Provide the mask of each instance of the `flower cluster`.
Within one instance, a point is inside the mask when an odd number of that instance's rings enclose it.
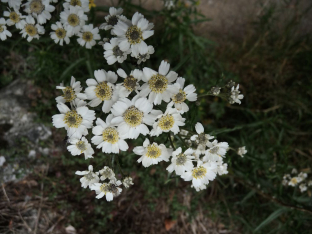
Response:
[[[307,173],[302,172],[298,173],[297,169],[293,168],[291,174],[285,174],[283,177],[282,183],[284,186],[288,186],[295,187],[299,185],[300,192],[302,193],[306,191],[307,191],[308,187],[311,187],[312,185],[312,180],[306,181],[308,176]]]

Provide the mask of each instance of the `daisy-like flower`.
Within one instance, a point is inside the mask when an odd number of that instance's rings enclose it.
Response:
[[[89,110],[85,105],[85,101],[80,101],[82,102],[77,102],[77,108],[72,110],[71,110],[63,103],[58,103],[57,106],[61,114],[57,114],[53,116],[52,115],[53,122],[52,120],[53,124],[56,128],[62,128],[64,127],[67,131],[67,136],[70,138],[76,138],[80,139],[83,135],[87,135],[88,134],[88,130],[87,129],[91,128],[93,124],[93,120],[95,119],[95,113],[93,110]]]
[[[67,9],[60,13],[61,21],[66,29],[69,33],[69,35],[73,35],[75,34],[77,35],[81,29],[85,24],[85,21],[89,20],[87,19],[89,18],[85,15],[83,10],[78,6],[70,6],[69,10]]]
[[[247,153],[247,149],[246,151],[245,146],[238,148],[237,153],[239,155],[242,157],[245,157],[243,155]]]
[[[69,141],[71,145],[70,144],[67,148],[70,153],[74,156],[75,156],[79,155],[83,153],[85,157],[86,161],[89,158],[93,158],[94,151],[92,148],[90,143],[88,143],[87,139],[84,137],[80,138],[82,139],[73,138],[70,140]]]
[[[83,100],[84,100],[87,98],[86,94],[82,93],[80,93],[82,90],[81,86],[80,81],[76,81],[74,77],[72,75],[70,85],[65,87],[62,82],[60,85],[55,88],[60,89],[63,91],[63,95],[56,98],[57,103],[64,103],[68,102],[71,103],[77,98]]]
[[[307,188],[306,184],[303,184],[303,183],[299,185],[300,192],[302,193],[307,190]]]
[[[119,96],[122,98],[128,97],[130,93],[134,91],[135,91],[137,94],[140,87],[139,82],[142,78],[143,74],[139,69],[136,69],[130,72],[130,75],[127,75],[125,71],[121,68],[117,70],[117,74],[124,79],[124,82],[121,83],[117,85],[117,87],[119,90]]]
[[[89,186],[90,190],[91,188],[91,187],[94,183],[98,183],[99,182],[99,178],[97,174],[93,172],[93,166],[89,164],[88,171],[76,171],[75,173],[76,175],[80,175],[84,176],[80,179],[81,185],[83,188],[87,188]]]
[[[167,149],[165,145],[163,144],[158,145],[158,144],[154,142],[155,143],[150,144],[150,141],[146,138],[144,142],[143,141],[143,146],[138,146],[133,149],[133,152],[138,155],[142,155],[141,156],[137,161],[138,163],[142,162],[143,167],[149,167],[150,165],[154,165],[159,163],[161,161],[169,161],[169,158],[172,152],[172,150],[171,149]]]
[[[91,49],[96,43],[95,40],[100,40],[101,38],[99,34],[99,30],[96,26],[96,28],[93,28],[93,24],[88,24],[90,25],[84,25],[81,30],[80,33],[78,33],[79,38],[77,39],[78,43],[82,46],[86,46],[87,49]]]
[[[17,10],[11,11],[9,8],[9,11],[4,11],[3,15],[8,18],[6,22],[7,25],[10,26],[15,25],[17,29],[22,29],[24,26],[25,21],[21,20],[26,17],[24,16]]]
[[[103,181],[106,179],[113,180],[117,179],[115,177],[115,172],[114,174],[113,170],[106,166],[105,165],[103,169],[99,171],[100,176],[101,175],[100,179]]]
[[[131,22],[124,22],[120,20],[118,21],[117,25],[114,26],[113,31],[114,34],[117,35],[120,42],[119,46],[122,51],[127,51],[131,49],[132,54],[135,58],[139,54],[144,54],[148,52],[148,48],[146,43],[144,41],[155,33],[151,30],[149,22],[145,19],[143,15],[137,12],[133,16]]]
[[[177,85],[178,89],[178,91],[174,93],[172,97],[171,96],[172,102],[172,104],[173,102],[175,107],[182,115],[185,111],[186,113],[189,109],[188,105],[185,102],[185,100],[191,101],[193,102],[197,100],[197,94],[195,93],[196,89],[193,84],[186,86],[184,89],[185,79],[181,77],[179,77],[176,82],[175,85]]]
[[[108,64],[111,65],[115,63],[117,61],[120,63],[127,59],[127,55],[131,52],[130,50],[126,51],[122,51],[119,46],[119,43],[117,38],[112,38],[109,43],[107,42],[105,43],[103,47],[105,51],[104,52],[104,56],[107,61]]]
[[[55,8],[52,4],[51,6],[49,0],[28,0],[28,1],[25,5],[25,12],[32,15],[32,16],[36,18],[39,24],[44,24],[49,20],[51,19],[51,14],[55,9]]]
[[[23,23],[22,23],[24,26],[21,32],[23,38],[28,37],[27,40],[29,42],[34,38],[39,39],[39,34],[44,34],[45,32],[44,28],[38,24],[35,24],[35,20],[32,16],[28,15],[25,19]]]
[[[90,189],[95,191],[97,195],[96,198],[99,199],[103,197],[104,196],[106,196],[106,200],[108,201],[112,201],[114,197],[116,197],[122,192],[122,188],[117,187],[121,185],[121,181],[117,180],[112,180],[108,183],[102,183],[104,184],[99,183],[96,183],[90,186]]]
[[[137,60],[137,64],[141,64],[143,62],[147,62],[145,61],[151,57],[149,56],[155,52],[155,51],[153,46],[149,45],[148,47],[148,51],[147,52],[143,54],[139,54],[135,57],[138,61]]]
[[[133,186],[133,181],[131,177],[126,177],[122,182],[125,188],[129,188],[132,184]]]
[[[307,177],[307,173],[301,172],[298,174],[298,177],[302,178],[301,179],[301,181],[305,180]]]
[[[291,179],[288,183],[288,185],[294,187],[303,180],[299,177],[295,177],[291,178]]]
[[[227,142],[219,142],[219,144],[217,140],[214,140],[211,144],[210,148],[205,151],[205,155],[203,159],[204,161],[208,161],[208,160],[216,162],[222,160],[222,158],[226,153],[229,146]]]
[[[10,8],[15,8],[13,9],[19,10],[22,2],[22,0],[2,0],[0,1],[4,3],[8,3],[8,4]]]
[[[193,167],[192,159],[196,158],[193,155],[192,157],[193,151],[191,148],[187,149],[184,153],[182,153],[182,149],[180,146],[179,148],[175,150],[172,154],[171,164],[165,169],[168,170],[171,174],[174,170],[177,175],[181,175],[186,171],[190,171],[194,168]]]
[[[119,150],[124,151],[125,151],[129,148],[128,145],[124,139],[121,135],[119,131],[111,122],[113,118],[113,114],[109,114],[106,119],[106,124],[102,119],[98,118],[97,118],[96,122],[96,126],[92,129],[92,133],[95,135],[91,140],[93,144],[97,145],[97,148],[102,148],[102,152],[107,153],[119,153]]]
[[[204,163],[200,161],[198,161],[198,163],[197,167],[196,167],[191,170],[184,173],[181,177],[186,181],[191,181],[192,179],[192,183],[195,188],[200,188],[201,186],[208,185],[209,181],[211,181],[215,179],[216,175],[215,170],[216,172],[217,164],[212,162],[208,162]]]
[[[122,136],[126,138],[135,139],[141,134],[146,135],[150,132],[146,125],[152,125],[156,119],[157,115],[161,114],[161,111],[153,110],[153,105],[145,98],[139,98],[139,96],[135,96],[131,101],[126,98],[124,98],[114,104],[111,111],[115,117],[112,121],[114,124],[118,125],[118,129]]]
[[[56,22],[56,23],[51,25],[51,27],[54,31],[55,32],[50,32],[50,35],[51,37],[57,45],[59,43],[62,47],[65,40],[66,44],[69,44],[70,40],[70,38],[69,40],[70,34],[68,32],[60,22]]]
[[[108,30],[112,29],[119,21],[120,20],[124,22],[127,22],[128,20],[125,16],[121,15],[123,11],[123,9],[121,8],[115,9],[117,8],[111,7],[109,9],[109,15],[105,16],[105,19],[106,23],[101,24],[99,28],[101,29]]]
[[[243,99],[244,95],[240,94],[240,91],[238,90],[239,88],[239,83],[235,89],[234,86],[233,86],[231,90],[229,99],[229,103],[232,104],[236,103],[241,104],[240,98],[241,99]]]
[[[169,104],[165,113],[158,116],[158,120],[153,124],[153,128],[151,131],[150,135],[153,136],[158,136],[164,132],[168,132],[171,131],[175,134],[176,134],[180,131],[179,127],[185,125],[185,118],[182,118],[181,114],[174,108],[171,107]]]
[[[140,95],[144,97],[149,96],[149,101],[157,105],[161,104],[162,100],[169,102],[171,97],[174,93],[178,91],[178,87],[170,83],[177,79],[178,75],[176,72],[172,71],[169,72],[170,64],[164,61],[162,61],[159,67],[158,73],[150,68],[143,68],[144,75],[142,78],[146,83],[142,85]]]
[[[8,31],[6,25],[6,20],[4,18],[0,18],[0,39],[3,41],[7,39],[7,37],[11,37],[12,36],[11,32]]]
[[[65,0],[65,4],[64,2],[63,5],[64,9],[70,9],[70,6],[76,7],[75,6],[79,7],[85,12],[89,12],[89,0]]]
[[[91,78],[86,80],[86,82],[88,86],[85,90],[87,97],[90,101],[89,104],[91,107],[95,107],[99,105],[103,102],[102,110],[105,114],[106,113],[110,112],[112,105],[117,101],[119,97],[114,84],[117,80],[117,76],[115,72],[110,71],[106,72],[106,71],[102,69],[103,70],[98,70],[94,71],[95,80]]]
[[[199,154],[204,154],[207,146],[209,147],[211,146],[211,142],[209,140],[213,139],[215,137],[208,135],[210,134],[205,134],[203,125],[202,124],[198,122],[195,126],[195,129],[198,135],[193,135],[190,139],[192,140],[190,141],[195,141],[197,145],[197,148],[196,153]]]

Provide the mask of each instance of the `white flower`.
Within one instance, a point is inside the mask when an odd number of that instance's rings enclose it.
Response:
[[[91,78],[86,80],[86,82],[88,86],[85,90],[88,99],[91,100],[88,104],[92,107],[95,107],[99,105],[103,102],[102,110],[105,114],[106,113],[110,112],[111,108],[116,101],[118,100],[119,96],[114,84],[117,80],[117,76],[115,72],[110,71],[106,72],[106,71],[102,69],[103,70],[98,70],[94,71],[95,80]]]
[[[75,175],[83,175],[83,176],[80,180],[81,183],[83,188],[87,188],[89,186],[90,190],[93,184],[99,182],[99,178],[97,174],[93,172],[93,166],[89,164],[88,171],[76,171]]]
[[[89,0],[65,0],[65,4],[64,2],[63,5],[64,9],[70,9],[70,5],[71,6],[75,7],[76,6],[80,8],[85,12],[89,12],[90,8],[89,10]]]
[[[121,193],[122,189],[118,187],[122,183],[118,180],[112,180],[108,183],[102,183],[104,184],[99,183],[96,183],[90,186],[90,189],[95,191],[97,195],[96,198],[99,199],[103,197],[105,194],[107,202],[108,201],[112,201],[114,197],[118,196]]]
[[[151,131],[150,135],[153,136],[158,136],[164,132],[168,132],[171,131],[175,134],[176,134],[180,131],[179,127],[185,125],[185,118],[182,118],[181,114],[174,108],[172,108],[169,104],[165,113],[158,116],[157,115],[158,120],[153,124],[153,128]]]
[[[52,30],[54,30],[54,32],[50,32],[50,35],[51,37],[57,45],[59,43],[62,47],[65,40],[66,44],[69,44],[70,40],[69,37],[71,36],[67,30],[63,27],[62,23],[58,22],[55,22],[57,23],[51,25]]]
[[[69,140],[70,144],[73,144],[67,147],[68,151],[74,156],[75,156],[79,155],[83,153],[85,156],[86,161],[89,158],[93,158],[94,151],[91,146],[91,145],[85,137],[80,138],[82,139],[72,138],[73,139]]]
[[[119,68],[117,71],[117,74],[124,79],[124,82],[117,84],[117,88],[119,89],[119,96],[122,98],[128,97],[130,93],[134,91],[137,93],[139,92],[140,84],[139,86],[139,81],[141,81],[143,74],[139,69],[136,69],[130,72],[130,75],[127,75],[123,69]]]
[[[145,40],[154,34],[154,30],[150,30],[152,27],[142,14],[136,12],[133,16],[131,22],[124,22],[120,20],[118,21],[117,25],[114,26],[113,31],[114,34],[117,35],[120,42],[119,46],[122,51],[128,51],[130,47],[133,56],[135,57],[139,54],[144,54],[148,52],[148,48],[144,40]]]
[[[138,61],[137,60],[137,64],[141,64],[139,63],[144,62],[151,57],[149,56],[155,52],[155,51],[153,46],[149,45],[148,47],[148,51],[147,52],[143,54],[139,54],[135,57]]]
[[[0,167],[4,166],[3,165],[6,161],[6,160],[4,156],[0,156]]]
[[[169,10],[174,8],[175,6],[174,1],[172,0],[165,0],[164,5],[165,8]]]
[[[60,13],[61,21],[66,29],[69,33],[69,35],[71,35],[78,34],[82,26],[84,26],[86,21],[88,20],[88,17],[85,15],[83,10],[78,6],[70,6],[69,10],[67,9]]]
[[[236,103],[241,104],[240,98],[241,99],[243,99],[244,96],[241,94],[240,93],[239,89],[238,91],[239,87],[239,83],[235,89],[234,86],[232,87],[229,100],[229,103],[232,104]]]
[[[52,120],[53,124],[56,128],[62,128],[64,127],[67,131],[67,136],[70,138],[76,138],[81,139],[82,135],[86,135],[88,134],[88,130],[87,129],[91,128],[93,124],[93,120],[95,119],[95,113],[93,110],[89,110],[88,107],[85,106],[85,102],[81,101],[83,102],[77,102],[78,104],[76,109],[71,110],[63,103],[58,103],[57,106],[61,114],[57,114],[53,116],[52,115],[53,122]]]
[[[178,75],[176,72],[172,71],[169,72],[170,66],[170,64],[164,61],[162,61],[159,67],[158,73],[155,71],[149,68],[143,68],[143,72],[144,74],[143,78],[142,78],[144,82],[148,82],[144,84],[143,84],[141,88],[140,96],[147,97],[145,96],[149,95],[149,101],[157,105],[161,104],[162,100],[166,101],[164,102],[169,102],[171,97],[173,93],[178,91],[178,90],[177,86],[171,84],[171,82],[175,81],[177,79]]]
[[[118,39],[116,38],[112,38],[110,41],[110,43],[106,42],[103,46],[104,50],[104,56],[107,61],[108,64],[111,65],[115,63],[117,61],[120,63],[127,59],[127,56],[130,52],[130,50],[126,51],[122,51],[119,46]]]
[[[11,32],[8,31],[6,26],[6,22],[4,18],[0,18],[0,39],[3,41],[7,39],[7,37],[11,37],[12,36]]]
[[[62,90],[63,94],[62,96],[58,96],[55,100],[59,103],[64,103],[68,102],[71,103],[77,98],[83,100],[87,99],[87,98],[86,94],[82,93],[80,93],[82,90],[81,86],[80,81],[76,81],[74,77],[72,75],[71,79],[70,86],[65,87],[62,82],[59,87],[58,85],[56,88]]]
[[[125,188],[129,188],[132,184],[133,186],[133,181],[131,177],[128,177],[124,178],[123,182],[122,182]]]
[[[210,148],[205,151],[205,155],[203,158],[204,161],[208,161],[208,160],[216,162],[222,160],[222,158],[226,153],[229,146],[227,142],[219,142],[219,144],[217,140],[214,140],[211,144]]]
[[[50,4],[49,0],[27,0],[29,1],[25,4],[25,12],[32,15],[32,16],[36,18],[39,24],[44,24],[49,20],[51,19],[51,14],[55,9],[55,7],[51,5]]]
[[[186,113],[189,109],[188,105],[185,102],[185,100],[188,100],[193,102],[197,100],[197,94],[195,93],[196,89],[193,84],[186,86],[184,89],[185,79],[181,77],[179,77],[176,82],[175,85],[177,85],[178,89],[175,93],[174,91],[172,98],[171,96],[172,102],[172,104],[173,102],[175,107],[182,115],[185,111]]]
[[[21,20],[25,18],[18,10],[10,11],[10,8],[9,11],[4,11],[3,15],[6,17],[9,17],[9,19],[7,19],[6,24],[9,26],[15,25],[17,29],[22,29],[24,26],[25,21]]]
[[[303,180],[299,177],[295,177],[291,178],[291,179],[288,183],[288,185],[294,187]]]
[[[113,180],[117,179],[115,177],[115,172],[114,174],[113,170],[106,166],[105,165],[103,169],[99,171],[100,176],[101,175],[100,179],[103,181],[106,179]]]
[[[117,8],[111,7],[109,9],[109,15],[105,16],[106,23],[101,24],[99,28],[101,29],[108,30],[112,29],[119,21],[120,20],[124,22],[128,22],[127,18],[125,16],[121,15],[123,11],[123,9],[121,8],[115,9]]]
[[[218,164],[217,162],[217,167],[216,172],[219,174],[217,175],[221,175],[228,174],[227,165],[228,167],[227,163],[225,163],[219,162]]]
[[[307,190],[307,188],[306,184],[300,184],[299,187],[301,193],[302,193]]]
[[[300,177],[302,182],[304,180],[307,178],[307,173],[301,172],[298,174],[299,179]]]
[[[245,146],[238,148],[237,153],[239,155],[242,157],[244,157],[242,156],[248,152],[245,148]]]
[[[97,145],[97,148],[102,148],[102,152],[107,153],[119,153],[119,150],[125,151],[128,149],[128,145],[124,139],[121,135],[119,131],[111,122],[113,115],[111,114],[109,115],[108,115],[106,119],[106,124],[102,119],[98,118],[97,118],[96,122],[96,126],[92,129],[92,133],[95,135],[91,140],[93,144]]]
[[[179,148],[175,150],[172,154],[171,164],[165,169],[168,170],[171,174],[174,170],[177,175],[181,175],[186,171],[191,171],[193,168],[194,167],[192,161],[195,157],[193,155],[192,157],[193,151],[191,148],[187,149],[184,153],[182,153],[182,149],[180,146]]]
[[[297,174],[298,172],[296,168],[293,168],[291,172],[291,174]]]
[[[214,138],[214,137],[204,133],[204,128],[202,124],[198,122],[195,126],[195,129],[198,135],[194,135],[190,138],[193,142],[194,140],[198,146],[197,147],[196,153],[199,154],[204,154],[207,146],[209,147],[211,146],[211,142],[209,140]]]
[[[28,35],[27,41],[29,42],[34,38],[39,39],[39,34],[44,34],[45,32],[44,28],[38,24],[35,24],[35,20],[32,16],[28,15],[25,19],[22,24],[24,25],[24,26],[21,32],[23,38],[27,37]]]
[[[309,179],[308,184],[309,187],[312,186],[312,180],[310,180]]]
[[[79,38],[77,39],[78,43],[82,46],[86,46],[87,49],[91,49],[96,43],[95,40],[100,40],[101,38],[99,34],[99,30],[96,26],[96,28],[93,28],[93,24],[88,24],[90,25],[84,25],[81,30],[78,34]]]
[[[181,177],[186,181],[191,181],[192,179],[192,183],[195,188],[199,188],[205,185],[208,185],[209,181],[211,181],[215,179],[216,175],[215,170],[216,172],[217,164],[213,162],[208,162],[204,163],[200,161],[198,161],[198,163],[197,167],[196,167],[191,170],[184,173]]]
[[[160,111],[153,110],[153,105],[145,98],[139,98],[136,96],[131,101],[126,98],[122,99],[114,104],[111,111],[116,117],[111,121],[115,124],[118,125],[118,129],[122,136],[126,138],[135,139],[141,134],[146,135],[150,132],[146,125],[152,125],[155,120],[157,115],[158,115],[162,112]]]
[[[137,161],[138,163],[142,162],[143,167],[148,167],[151,165],[158,164],[158,162],[163,161],[168,161],[172,151],[171,149],[167,149],[165,145],[163,144],[158,145],[157,143],[150,144],[150,142],[147,138],[143,143],[143,148],[142,146],[138,146],[133,149],[133,152],[138,155],[142,155],[141,156]]]
[[[8,4],[10,8],[15,8],[13,9],[19,10],[22,2],[22,0],[0,0],[4,3],[8,3]]]

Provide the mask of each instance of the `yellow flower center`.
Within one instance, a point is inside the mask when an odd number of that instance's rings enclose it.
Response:
[[[168,83],[168,79],[166,77],[159,74],[155,75],[154,74],[148,82],[150,88],[152,92],[158,93],[162,93],[167,89]]]
[[[134,25],[134,26],[129,27],[126,33],[126,38],[127,36],[128,41],[131,45],[140,43],[143,39],[142,32],[138,27]]]
[[[63,96],[66,102],[70,102],[74,100],[76,97],[75,93],[72,87],[71,86],[67,86],[64,90],[63,88]]]
[[[155,159],[161,156],[161,149],[155,144],[151,144],[153,145],[149,145],[147,148],[147,152],[146,155],[147,157]]]
[[[42,12],[45,8],[45,7],[42,2],[41,0],[33,0],[30,4],[30,9],[31,13],[35,13],[38,14],[42,13]]]
[[[119,135],[116,129],[112,127],[109,127],[105,129],[102,134],[103,140],[108,142],[112,144],[113,144],[117,143],[119,139]]]
[[[15,22],[13,23],[18,23],[20,21],[20,17],[19,16],[16,12],[12,11],[10,14],[9,19],[10,17],[11,21]]]
[[[182,153],[176,156],[176,164],[179,165],[184,165],[187,160],[187,158],[185,154]]]
[[[175,121],[174,122],[174,117],[171,115],[166,115],[162,117],[159,119],[158,126],[162,129],[160,130],[166,131],[170,130],[173,126]]]
[[[81,124],[83,120],[82,116],[78,114],[76,110],[71,110],[73,111],[70,111],[65,114],[64,121],[66,123],[68,127],[73,128],[78,128]]]
[[[106,81],[105,81],[103,82],[102,82],[96,86],[95,91],[96,96],[103,101],[106,100],[110,100],[112,96],[113,92],[113,89],[108,85]]]
[[[202,166],[199,167],[192,170],[192,174],[193,178],[198,179],[202,179],[205,175],[207,173],[207,169]]]
[[[34,25],[30,24],[28,24],[25,26],[25,30],[28,35],[32,37],[36,36],[37,34],[37,29]]]
[[[124,81],[124,87],[128,90],[132,92],[135,88],[137,83],[137,79],[136,79],[132,76],[128,76]]]
[[[86,41],[87,42],[88,42],[92,41],[93,37],[93,34],[90,32],[84,32],[82,35],[82,39]]]
[[[172,97],[172,101],[175,103],[181,103],[185,101],[186,99],[186,93],[181,89],[180,88],[179,92]]]
[[[136,127],[140,125],[141,124],[143,119],[144,113],[139,110],[139,109],[134,106],[131,106],[124,112],[123,117],[125,121],[128,125],[132,127]]]
[[[292,184],[296,185],[298,182],[296,178],[292,178],[291,181]]]
[[[81,8],[81,1],[79,0],[71,0],[70,3],[71,6],[80,6]]]
[[[78,15],[74,14],[71,14],[69,15],[67,20],[69,25],[73,27],[77,27],[75,26],[79,25],[80,20],[79,19]]]
[[[118,194],[118,190],[115,184],[111,184],[111,183],[109,184],[105,183],[100,186],[100,191],[105,193],[106,194],[107,192],[114,193],[112,194],[116,196]]]
[[[55,32],[56,36],[60,39],[64,39],[66,35],[66,33],[65,29],[61,28],[58,28]]]
[[[76,147],[81,151],[81,153],[85,151],[87,149],[86,145],[84,141],[80,141],[76,143]]]
[[[0,33],[4,31],[4,28],[2,24],[0,24]]]

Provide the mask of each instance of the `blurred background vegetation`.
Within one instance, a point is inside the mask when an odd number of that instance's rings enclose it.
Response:
[[[219,141],[227,141],[233,149],[244,145],[249,152],[242,158],[233,151],[229,151],[225,160],[228,164],[229,174],[217,177],[205,191],[197,192],[179,178],[168,178],[164,163],[144,169],[137,161],[137,156],[130,152],[118,156],[124,173],[129,174],[134,178],[135,185],[121,194],[117,199],[109,203],[94,198],[94,192],[82,189],[78,177],[74,175],[74,171],[86,169],[88,164],[84,159],[71,156],[66,150],[64,140],[66,133],[52,128],[51,117],[57,113],[55,98],[59,93],[54,87],[63,81],[68,84],[72,75],[84,85],[87,78],[93,77],[93,71],[98,69],[115,70],[120,67],[129,71],[133,63],[107,65],[103,55],[103,47],[98,45],[89,50],[81,47],[73,38],[70,44],[62,47],[56,44],[47,36],[51,23],[47,23],[45,36],[29,43],[13,30],[13,37],[0,43],[1,57],[0,87],[4,88],[14,80],[20,78],[31,80],[39,90],[32,101],[32,112],[37,113],[37,121],[47,124],[52,130],[52,138],[41,143],[43,147],[62,148],[49,156],[37,156],[36,160],[46,165],[45,169],[33,171],[26,180],[38,182],[28,190],[26,185],[9,183],[5,188],[9,197],[19,196],[44,197],[42,209],[51,209],[59,215],[52,221],[56,225],[50,233],[63,233],[66,226],[71,225],[80,233],[220,233],[312,233],[312,208],[311,187],[302,194],[299,189],[282,185],[283,176],[295,168],[300,172],[306,172],[311,180],[312,150],[311,146],[312,122],[311,106],[312,90],[312,63],[311,34],[303,32],[299,26],[302,19],[310,13],[311,6],[299,10],[300,1],[283,1],[282,5],[268,4],[262,6],[261,12],[256,20],[246,25],[248,33],[240,38],[215,34],[200,33],[198,29],[203,22],[209,21],[201,13],[198,1],[177,1],[174,9],[149,10],[129,0],[120,0],[118,5],[124,9],[124,13],[129,19],[137,10],[155,24],[155,34],[148,41],[156,50],[149,61],[136,67],[150,67],[156,69],[163,59],[167,60],[175,71],[185,78],[187,83],[193,83],[200,94],[207,93],[212,86],[224,86],[230,79],[240,84],[244,98],[241,105],[231,105],[218,97],[201,97],[186,116],[193,124],[201,120],[207,132],[217,137]],[[108,11],[109,6],[97,6],[89,13],[89,22],[99,26],[103,21],[103,17]],[[26,223],[13,216],[0,221],[2,233],[12,233],[14,223]],[[92,165],[117,167],[110,156],[98,152]],[[8,162],[14,162],[17,158],[28,154],[27,148],[11,149],[1,147],[1,155],[10,150],[15,152]],[[282,10],[290,5],[296,9],[296,14],[285,17]],[[51,21],[58,21],[61,8],[58,8]],[[33,162],[29,161],[20,166],[26,168]],[[130,142],[130,148],[143,142]],[[108,32],[102,32],[101,37],[108,37]]]

